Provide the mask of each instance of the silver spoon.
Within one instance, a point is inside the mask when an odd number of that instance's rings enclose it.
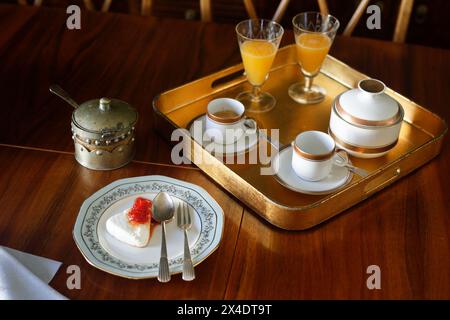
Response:
[[[350,164],[349,161],[347,153],[344,151],[340,151],[336,153],[337,157],[334,157],[334,164],[341,167],[345,167],[349,169],[351,171],[363,178],[367,176],[368,172],[362,168],[356,167]]]
[[[168,193],[164,192],[159,192],[156,196],[153,201],[153,218],[157,221],[161,223],[162,227],[162,232],[161,253],[159,267],[158,280],[161,282],[169,282],[171,277],[169,269],[167,253],[166,236],[166,230],[165,223],[173,218],[174,212],[174,204],[172,199]]]
[[[76,101],[71,98],[69,94],[58,85],[54,84],[49,87],[50,92],[56,95],[65,101],[69,104],[76,109],[77,107],[78,109],[79,105]]]

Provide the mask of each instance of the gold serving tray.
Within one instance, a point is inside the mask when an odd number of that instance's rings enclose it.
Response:
[[[392,90],[387,88],[387,93],[394,98],[403,106],[405,113],[398,144],[385,156],[374,159],[360,159],[351,157],[353,164],[367,170],[370,174],[363,179],[354,175],[350,183],[338,191],[327,195],[308,195],[292,191],[280,184],[274,176],[260,175],[261,164],[225,164],[209,153],[197,143],[191,140],[191,154],[187,156],[206,174],[272,224],[284,229],[301,230],[312,227],[336,215],[384,188],[429,161],[440,152],[447,125],[443,119]],[[299,132],[316,129],[327,132],[332,102],[337,95],[357,85],[358,81],[369,77],[328,55],[319,74],[314,81],[327,89],[327,97],[322,103],[314,105],[298,105],[288,95],[288,86],[302,78],[296,59],[295,45],[290,45],[279,50],[268,79],[263,88],[274,96],[277,101],[276,107],[268,113],[248,114],[257,121],[260,128],[280,128],[280,143],[289,144]],[[152,101],[156,115],[155,128],[169,140],[174,128],[187,128],[192,120],[205,113],[208,101],[220,97],[233,97],[245,90],[250,90],[250,86],[243,75],[243,65],[239,64],[182,86],[160,94]],[[268,142],[260,140],[260,144]]]

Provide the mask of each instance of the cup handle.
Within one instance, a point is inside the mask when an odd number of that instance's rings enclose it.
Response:
[[[253,118],[245,117],[244,120],[244,124],[246,128],[246,130],[245,130],[247,134],[252,134],[257,132],[258,128],[257,122]]]
[[[345,159],[348,163],[348,154],[345,150],[338,148],[336,148],[335,151],[335,155],[342,155],[340,156],[344,161]]]

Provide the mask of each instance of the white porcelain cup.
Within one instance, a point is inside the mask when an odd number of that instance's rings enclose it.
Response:
[[[207,107],[206,122],[206,134],[215,142],[225,144],[230,144],[234,143],[244,134],[244,130],[246,130],[246,126],[244,126],[245,121],[254,121],[250,119],[246,119],[245,114],[245,108],[243,104],[237,100],[229,98],[220,98],[210,101]]]
[[[310,181],[318,181],[324,179],[330,174],[333,163],[333,157],[335,153],[335,140],[329,135],[320,131],[306,131],[299,134],[292,143],[293,152],[292,153],[292,167],[295,173],[302,179]]]

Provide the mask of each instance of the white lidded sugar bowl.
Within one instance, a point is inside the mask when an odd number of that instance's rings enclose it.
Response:
[[[349,90],[337,96],[332,106],[329,127],[329,132],[336,142],[337,147],[342,149],[354,156],[362,158],[373,158],[383,156],[393,148],[397,144],[404,115],[404,111],[401,105],[394,99],[384,92],[386,87],[383,82],[375,79],[363,79],[358,84],[358,88]]]

